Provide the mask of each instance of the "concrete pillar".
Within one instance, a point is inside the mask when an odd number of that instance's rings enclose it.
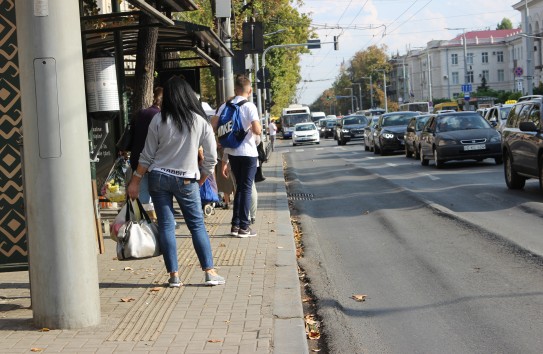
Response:
[[[97,263],[97,244],[92,197],[82,53],[78,2],[59,0],[16,1],[17,27],[21,73],[21,95],[23,122],[24,180],[25,207],[28,235],[31,299],[35,326],[55,329],[74,329],[97,325],[100,321],[100,308]]]

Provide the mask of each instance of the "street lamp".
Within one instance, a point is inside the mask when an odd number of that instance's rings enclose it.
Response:
[[[468,82],[467,60],[467,43],[465,31],[465,28],[445,28],[448,30],[462,30],[463,41],[464,61],[464,70],[465,74],[464,79],[464,84],[467,84]],[[465,99],[464,102],[464,109],[465,111],[469,110],[469,101]]]
[[[366,77],[361,77],[361,79],[369,79],[370,81],[370,108],[373,108],[373,90],[372,79],[371,75]]]
[[[387,95],[386,84],[386,70],[384,69],[378,69],[375,71],[381,72],[382,70],[383,74],[384,83],[383,85],[384,93],[385,113],[389,112],[388,111]]]

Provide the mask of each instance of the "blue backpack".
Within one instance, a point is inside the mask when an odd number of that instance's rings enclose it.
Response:
[[[227,148],[236,148],[240,146],[248,132],[243,127],[241,116],[240,107],[247,102],[247,100],[243,100],[235,104],[230,101],[226,102],[225,106],[219,117],[217,132],[218,140],[222,147]]]

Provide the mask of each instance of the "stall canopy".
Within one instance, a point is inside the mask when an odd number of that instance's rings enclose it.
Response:
[[[174,25],[170,26],[159,23],[152,25],[159,27],[157,45],[157,53],[180,52],[192,52],[197,56],[189,59],[204,59],[209,66],[220,67],[221,57],[234,55],[213,31],[208,27],[192,23],[173,20]],[[136,55],[138,31],[141,27],[139,21],[140,11],[134,11],[82,17],[82,33],[86,52],[105,50],[111,52],[115,51],[116,46],[114,32],[120,33],[121,38],[121,47],[124,55]],[[160,60],[157,56],[157,66],[162,66]],[[187,60],[186,57],[178,60]]]

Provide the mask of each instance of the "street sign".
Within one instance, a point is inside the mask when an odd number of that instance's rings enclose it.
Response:
[[[463,84],[462,87],[462,92],[467,93],[472,92],[472,84]]]
[[[466,92],[464,96],[464,100],[468,101],[470,100],[470,96],[469,92]]]
[[[321,44],[320,39],[308,39],[307,44],[308,42],[307,48],[310,49],[319,49],[321,48]]]
[[[523,75],[523,69],[520,67],[516,67],[514,71],[515,76],[520,77]]]

